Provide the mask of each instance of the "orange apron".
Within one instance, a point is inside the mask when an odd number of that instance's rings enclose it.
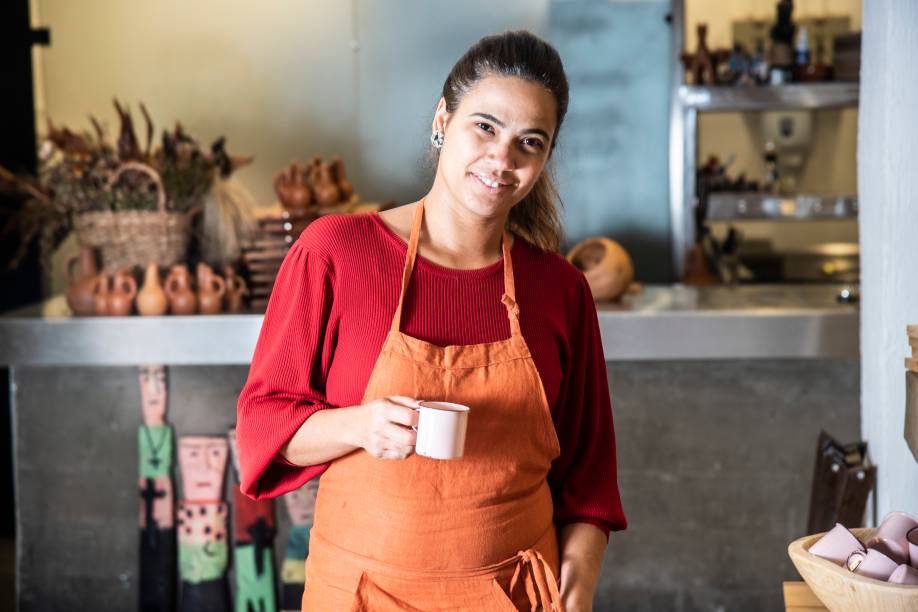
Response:
[[[483,344],[439,347],[401,333],[402,307],[416,258],[423,213],[423,200],[417,205],[410,235],[400,295],[392,324],[368,383],[363,401],[398,395],[470,405],[464,457],[454,460],[435,460],[414,454],[404,460],[382,460],[360,450],[335,460],[321,477],[307,561],[303,611],[317,612],[462,611],[562,610],[556,577],[559,563],[551,494],[546,479],[552,460],[559,455],[559,445],[541,380],[520,329],[508,232],[503,234],[504,296],[511,332],[509,339]]]

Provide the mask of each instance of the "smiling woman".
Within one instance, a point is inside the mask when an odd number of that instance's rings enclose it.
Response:
[[[239,398],[237,428],[243,491],[254,498],[291,492],[321,474],[307,560],[303,609],[392,611],[440,609],[479,611],[550,609],[572,612],[590,610],[608,533],[627,526],[619,497],[611,407],[595,306],[583,275],[555,251],[561,239],[555,193],[546,170],[568,105],[568,87],[559,55],[550,45],[526,31],[483,38],[458,61],[447,78],[432,121],[431,144],[438,152],[437,172],[428,193],[417,202],[377,214],[325,217],[311,224],[290,251],[276,280],[247,382]],[[443,461],[417,453],[419,421],[419,401],[460,403],[467,413],[463,451]]]
[[[554,49],[528,33],[508,33],[501,36],[487,37],[469,49],[453,68],[445,81],[433,124],[433,132],[451,140],[450,145],[441,152],[437,178],[451,185],[450,177],[465,168],[469,175],[479,178],[482,184],[514,203],[509,220],[510,228],[537,246],[549,250],[557,250],[561,241],[560,223],[555,205],[557,194],[550,175],[545,169],[568,107],[569,89],[561,60]]]

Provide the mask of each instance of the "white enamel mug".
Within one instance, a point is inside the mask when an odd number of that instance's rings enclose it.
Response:
[[[468,406],[448,402],[432,401],[420,401],[416,409],[419,413],[415,451],[419,455],[435,459],[455,459],[463,456],[469,410]]]

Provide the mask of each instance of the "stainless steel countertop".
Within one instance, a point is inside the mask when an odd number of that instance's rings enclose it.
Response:
[[[858,357],[859,318],[857,305],[839,304],[834,300],[841,286],[815,285],[783,285],[720,287],[649,286],[617,303],[596,304],[606,361],[709,359],[852,358]],[[262,315],[175,316],[157,317],[70,317],[62,295],[42,303],[0,315],[0,365],[133,365],[151,363],[182,365],[248,365],[262,323]]]

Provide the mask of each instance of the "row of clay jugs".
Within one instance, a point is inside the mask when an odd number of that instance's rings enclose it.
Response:
[[[329,164],[324,163],[320,157],[314,157],[306,167],[295,162],[276,173],[273,180],[273,185],[279,200],[284,207],[291,209],[306,209],[314,203],[321,207],[333,206],[350,200],[353,193],[353,188],[345,173],[343,160],[336,155]]]
[[[116,271],[113,275],[102,273],[96,276],[93,287],[93,296],[94,314],[98,316],[124,316],[132,314],[134,299],[137,294],[137,283],[128,269]]]
[[[189,315],[198,312],[202,314],[217,314],[225,310],[232,313],[241,312],[243,295],[248,291],[242,278],[238,277],[232,267],[228,265],[224,267],[225,279],[216,274],[210,266],[205,263],[199,263],[196,270],[196,279],[197,291],[193,289],[192,277],[186,264],[174,265],[167,276],[163,291],[168,301],[168,310],[174,315]],[[153,274],[148,269],[148,276]],[[164,312],[153,313],[149,314],[163,314]]]
[[[152,316],[164,315],[168,312],[177,315],[190,315],[199,312],[203,314],[216,314],[224,310],[233,313],[242,312],[242,299],[247,291],[245,283],[230,265],[224,267],[225,279],[214,273],[211,267],[204,263],[199,263],[197,269],[197,291],[193,288],[192,277],[187,266],[183,264],[173,265],[166,277],[165,282],[161,283],[158,265],[151,261],[146,267],[144,284],[137,296],[138,311],[141,315]]]

